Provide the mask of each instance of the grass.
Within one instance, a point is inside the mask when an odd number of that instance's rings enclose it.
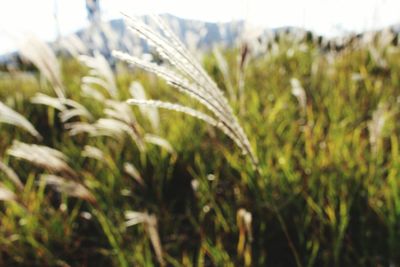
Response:
[[[0,101],[28,119],[43,138],[40,142],[26,130],[7,124],[1,123],[0,155],[3,163],[13,169],[22,183],[22,188],[0,170],[0,195],[6,199],[0,202],[0,266],[204,266],[396,266],[400,264],[399,123],[400,48],[387,44],[369,43],[361,46],[349,47],[338,53],[321,51],[313,42],[296,42],[286,36],[279,39],[267,53],[249,58],[242,74],[240,63],[241,51],[235,49],[222,51],[230,72],[220,69],[221,59],[212,54],[206,55],[203,61],[206,70],[222,90],[237,90],[241,74],[245,79],[243,93],[235,92],[229,103],[248,137],[259,162],[257,172],[231,139],[207,124],[181,113],[159,109],[159,127],[138,108],[125,105],[124,101],[132,97],[129,90],[132,81],[141,82],[148,98],[182,103],[206,114],[206,110],[190,97],[176,93],[163,81],[148,73],[119,63],[115,84],[118,89],[117,94],[83,80],[106,99],[115,101],[113,106],[82,93],[82,78],[91,75],[90,70],[76,59],[59,58],[63,87],[56,78],[57,88],[63,88],[66,98],[81,104],[92,117],[79,114],[68,119],[68,123],[80,122],[93,126],[72,137],[59,117],[64,112],[45,105],[32,104],[31,100],[38,92],[54,96],[54,86],[38,76],[27,78],[18,72],[2,74],[0,80]],[[10,149],[14,140],[49,147],[62,152],[65,163],[76,175],[70,175],[10,156]],[[119,133],[99,127],[99,119],[116,120],[128,130]],[[126,110],[129,118],[119,119],[105,109]],[[134,171],[125,172],[127,164],[134,166]],[[78,108],[62,102],[67,110]]]

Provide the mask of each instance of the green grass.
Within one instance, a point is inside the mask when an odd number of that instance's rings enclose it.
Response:
[[[176,153],[171,154],[159,147],[150,145],[145,153],[141,153],[129,138],[121,140],[83,135],[70,138],[57,116],[57,112],[48,107],[30,104],[29,100],[37,91],[51,93],[51,87],[39,79],[22,79],[14,74],[6,73],[0,77],[0,100],[27,117],[45,138],[40,144],[56,148],[68,156],[70,165],[95,196],[98,203],[93,204],[59,193],[39,182],[40,169],[5,155],[14,138],[29,143],[39,143],[20,129],[0,123],[0,155],[19,175],[25,185],[24,192],[18,192],[18,202],[0,202],[0,266],[159,266],[147,229],[141,224],[125,228],[124,211],[132,210],[156,215],[165,260],[168,266],[385,266],[400,264],[400,165],[399,146],[400,48],[385,46],[380,54],[388,66],[380,66],[367,48],[347,49],[337,54],[325,54],[309,43],[306,50],[281,39],[278,52],[251,59],[246,70],[244,109],[240,109],[238,101],[231,103],[259,158],[260,172],[255,172],[250,163],[227,137],[218,131],[197,120],[175,112],[160,110],[161,129],[158,134],[170,142]],[[129,98],[128,87],[132,80],[140,81],[151,98],[188,103],[192,100],[179,96],[163,82],[150,75],[121,65],[118,80],[121,101]],[[80,78],[88,71],[73,60],[61,59],[67,96],[86,106],[97,119],[103,116],[104,105],[80,96]],[[372,145],[368,126],[380,104],[386,104],[386,120],[376,144]],[[236,214],[241,207],[252,213],[252,243],[245,237],[245,249],[238,250],[239,237],[244,234]],[[102,150],[110,158],[106,163],[81,157],[84,145],[92,145]],[[307,100],[306,108],[302,109],[291,91],[290,78],[297,78],[305,89]],[[226,87],[213,55],[204,58],[205,67],[221,88]],[[144,187],[123,172],[123,164],[127,161],[135,165],[145,181]],[[224,51],[230,66],[233,86],[237,85],[237,51]],[[137,108],[132,107],[143,132],[152,132],[149,122],[140,115]],[[1,182],[16,193],[12,184],[0,173]],[[81,212],[91,213],[90,219],[85,219]],[[194,179],[198,185],[195,191],[192,186]],[[293,54],[287,52],[292,46]]]

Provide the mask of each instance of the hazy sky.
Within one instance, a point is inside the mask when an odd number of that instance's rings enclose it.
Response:
[[[400,0],[252,0],[198,0],[194,1],[186,0],[100,0],[103,13],[103,18],[107,19],[120,17],[120,11],[131,14],[162,13],[166,12],[186,18],[191,18],[212,21],[229,21],[233,19],[248,19],[251,23],[270,27],[289,26],[302,26],[328,35],[332,35],[343,29],[357,31],[380,27],[400,22]],[[49,41],[54,38],[56,31],[54,15],[56,1],[60,28],[63,34],[69,33],[87,25],[85,4],[85,0],[0,0],[0,53],[14,49],[19,38],[26,34],[31,33]]]

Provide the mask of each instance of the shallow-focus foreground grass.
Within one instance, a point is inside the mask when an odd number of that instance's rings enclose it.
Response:
[[[376,43],[349,47],[339,52],[322,51],[311,42],[296,43],[288,38],[280,38],[267,52],[249,58],[244,70],[239,59],[241,51],[229,50],[221,52],[229,67],[228,72],[221,67],[221,58],[211,53],[204,57],[204,66],[230,100],[230,104],[248,136],[259,162],[257,172],[228,137],[205,123],[175,111],[160,110],[158,127],[137,107],[128,106],[133,131],[118,133],[104,128],[99,119],[117,120],[109,110],[132,96],[129,89],[134,80],[142,85],[147,97],[196,105],[191,99],[175,94],[166,83],[152,75],[120,63],[116,66],[116,94],[100,88],[96,89],[106,100],[82,93],[82,87],[90,85],[90,81],[81,79],[89,74],[89,67],[75,59],[60,58],[65,97],[82,105],[91,115],[63,101],[69,109],[77,109],[78,115],[63,123],[60,117],[63,111],[53,107],[31,103],[38,92],[56,98],[53,85],[36,72],[28,74],[18,71],[2,72],[0,78],[0,101],[29,120],[43,138],[39,139],[22,128],[0,122],[0,155],[2,163],[15,171],[23,186],[17,184],[0,168],[0,266],[327,266],[396,266],[400,264],[400,166],[399,145],[400,49],[389,44],[382,46]],[[15,157],[12,152],[14,140],[53,148],[63,153],[65,162],[73,172],[56,170]],[[71,136],[71,126],[80,121],[90,128]],[[243,93],[236,91],[242,78]]]

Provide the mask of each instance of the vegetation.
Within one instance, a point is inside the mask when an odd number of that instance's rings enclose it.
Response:
[[[267,51],[252,55],[249,49],[229,49],[205,55],[203,61],[206,71],[225,93],[229,105],[220,108],[233,111],[227,117],[189,95],[179,94],[163,80],[148,72],[119,63],[114,74],[101,55],[54,59],[46,47],[34,39],[36,50],[23,53],[40,70],[34,74],[14,70],[0,74],[0,149],[0,266],[302,266],[397,266],[400,262],[400,162],[399,149],[400,49],[381,36],[365,43],[361,41],[350,44],[340,51],[324,50],[311,39],[299,39],[289,34],[263,46]],[[212,116],[216,123],[207,124],[193,117]],[[219,121],[237,131],[219,131]],[[220,95],[217,102],[223,104],[225,97]],[[167,70],[183,70],[164,65]],[[42,64],[48,58],[53,65]],[[180,112],[156,108],[166,107]]]

